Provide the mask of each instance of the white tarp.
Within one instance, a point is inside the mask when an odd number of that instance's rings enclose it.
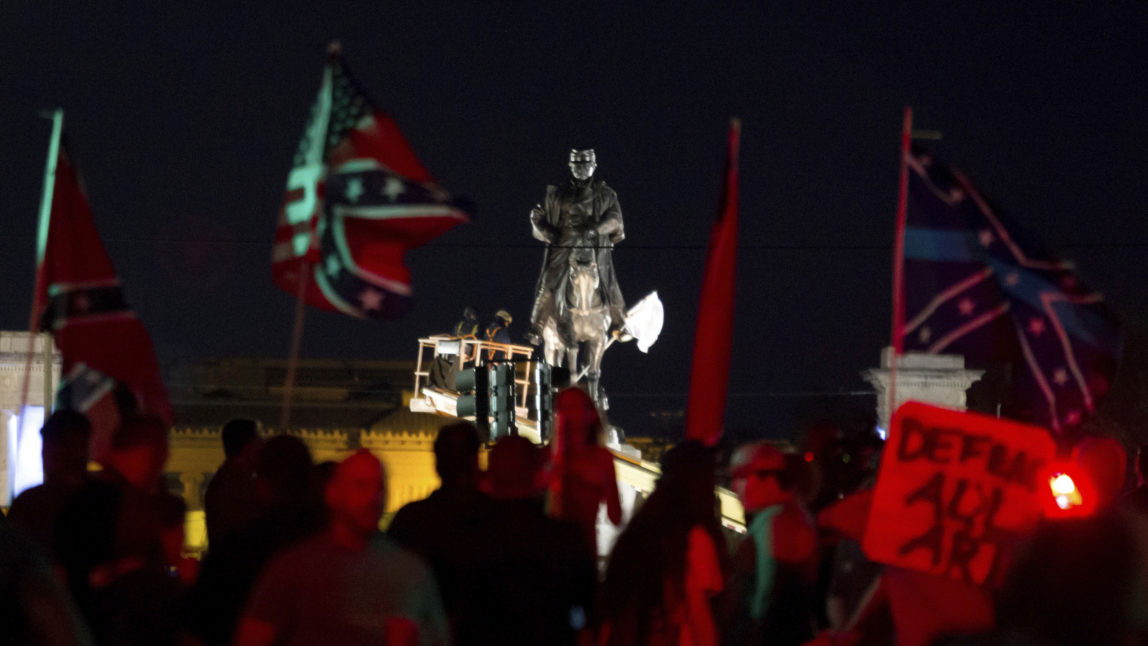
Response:
[[[631,308],[626,315],[626,331],[633,336],[639,350],[647,354],[649,349],[657,340],[664,324],[664,309],[656,290],[648,295]]]

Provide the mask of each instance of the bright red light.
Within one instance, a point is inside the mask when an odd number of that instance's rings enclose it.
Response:
[[[1085,496],[1082,487],[1086,482],[1077,483],[1076,478],[1068,472],[1072,469],[1067,465],[1061,465],[1047,472],[1048,492],[1045,498],[1045,515],[1051,518],[1061,518],[1087,516],[1092,513],[1095,504],[1093,496]],[[1083,475],[1077,470],[1075,477],[1079,478]]]
[[[807,462],[811,462],[813,461],[815,456],[813,452],[809,451],[804,454],[804,460]]]
[[[1061,473],[1050,479],[1050,486],[1054,494],[1057,494],[1058,496],[1071,494],[1076,491],[1076,486],[1069,474]]]

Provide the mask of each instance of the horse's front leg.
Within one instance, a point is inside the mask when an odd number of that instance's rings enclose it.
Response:
[[[567,358],[570,377],[570,386],[576,386],[579,380],[580,367],[578,361],[579,345],[576,341],[567,347]]]
[[[606,344],[605,333],[603,330],[603,334],[596,339],[588,342],[587,353],[587,386],[589,393],[596,404],[602,405],[602,398],[603,392],[600,381],[601,370],[600,367]]]
[[[561,368],[563,365],[565,346],[557,336],[556,334],[551,334],[547,340],[546,347],[546,360],[551,366]]]

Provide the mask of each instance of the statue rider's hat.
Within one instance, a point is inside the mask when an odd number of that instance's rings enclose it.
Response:
[[[596,155],[594,149],[583,149],[585,150],[571,149],[569,157],[569,163],[585,163],[596,164]]]

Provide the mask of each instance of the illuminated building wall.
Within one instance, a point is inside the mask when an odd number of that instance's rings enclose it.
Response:
[[[390,514],[407,502],[425,497],[439,485],[431,447],[438,428],[453,419],[408,411],[414,366],[412,361],[368,361],[306,360],[299,363],[288,432],[301,438],[308,446],[315,461],[338,460],[357,449],[366,447],[384,462],[388,475],[388,497],[386,511]],[[189,505],[188,547],[195,552],[205,547],[201,498],[211,477],[224,459],[219,430],[227,420],[240,417],[259,420],[268,434],[278,432],[286,362],[280,359],[231,358],[202,360],[170,367],[165,376],[176,418],[166,476],[169,491],[181,495]]]
[[[21,489],[38,483],[42,477],[40,464],[39,435],[44,403],[45,374],[50,376],[49,388],[58,383],[60,370],[60,357],[50,344],[45,348],[47,335],[37,335],[33,348],[33,359],[29,372],[25,373],[29,337],[28,332],[0,332],[0,506],[8,507],[19,483]],[[19,413],[25,374],[28,375],[27,405],[34,408],[25,421],[23,436],[19,437]],[[52,367],[45,372],[45,358]]]
[[[439,480],[434,468],[432,446],[438,427],[451,419],[401,411],[395,411],[367,430],[330,428],[296,429],[291,431],[307,444],[315,461],[339,460],[358,448],[367,448],[386,465],[388,479],[387,518],[402,505],[425,497],[438,487]],[[171,451],[165,474],[169,491],[182,496],[188,504],[189,510],[186,538],[188,550],[198,552],[206,548],[206,534],[203,522],[203,495],[210,478],[224,459],[219,426],[194,428],[176,426],[171,437]]]

